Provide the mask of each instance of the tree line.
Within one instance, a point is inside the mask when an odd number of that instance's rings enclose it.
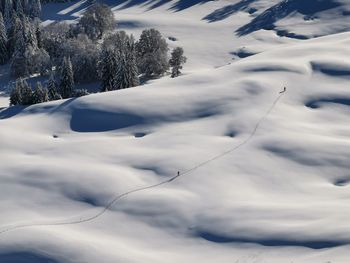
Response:
[[[102,92],[133,87],[140,84],[140,79],[144,80],[161,77],[171,69],[171,77],[176,77],[181,74],[181,69],[186,60],[183,49],[179,47],[173,49],[169,60],[169,47],[164,37],[155,29],[144,30],[138,40],[124,31],[115,31],[117,23],[110,7],[103,4],[95,3],[85,11],[80,20],[74,24],[69,24],[62,22],[56,22],[44,27],[41,26],[40,20],[41,4],[40,0],[4,0],[5,2],[0,7],[0,64],[10,63],[11,74],[16,80],[10,96],[10,105],[26,105],[76,96],[88,95],[88,91],[75,89],[75,83],[89,83],[99,81],[101,85],[100,90]],[[48,76],[49,80],[43,84],[39,83],[33,88],[27,83],[26,78],[39,75]]]

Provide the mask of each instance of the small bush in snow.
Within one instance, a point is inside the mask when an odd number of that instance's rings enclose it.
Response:
[[[73,93],[73,97],[80,97],[84,96],[89,95],[89,92],[85,89],[75,89],[75,91]]]
[[[172,71],[171,76],[173,78],[178,76],[182,73],[181,72],[180,70],[183,68],[183,64],[186,63],[187,58],[184,56],[184,52],[183,48],[179,47],[178,47],[174,49],[171,54],[171,58],[169,62],[170,66],[172,67]]]

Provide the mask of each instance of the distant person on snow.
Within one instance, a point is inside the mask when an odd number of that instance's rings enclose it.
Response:
[[[279,92],[281,94],[285,92],[286,92],[286,87],[284,87],[283,91]]]

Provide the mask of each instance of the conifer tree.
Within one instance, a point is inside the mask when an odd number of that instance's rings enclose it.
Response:
[[[3,17],[6,29],[7,29],[11,26],[11,22],[13,11],[13,5],[12,0],[5,0],[4,7],[4,12]]]
[[[18,31],[20,31],[22,28],[22,24],[19,18],[15,12],[12,17],[11,24],[11,25],[8,31],[8,47],[9,57],[11,57],[14,52],[16,43],[16,39]]]
[[[34,26],[35,27],[34,23],[31,22],[28,17],[27,18],[26,16],[22,18],[22,23],[23,35],[25,40],[26,48],[30,50],[30,52],[34,52],[38,50],[38,44],[36,35]]]
[[[47,85],[49,100],[53,100],[55,99],[57,92],[58,94],[57,90],[55,78],[53,73],[52,72],[48,81]]]
[[[23,6],[22,4],[22,0],[17,0],[16,3],[15,9],[17,14],[22,14],[23,16],[24,12]]]
[[[42,85],[40,82],[38,82],[32,96],[32,104],[36,104],[45,102],[49,101],[48,91],[45,87],[44,89]]]
[[[63,62],[61,67],[59,88],[60,94],[64,99],[71,97],[73,93],[74,89],[74,78],[71,60],[70,60],[69,56],[68,58],[64,57]]]
[[[23,10],[25,15],[29,15],[30,11],[30,7],[29,2],[28,0],[23,0],[23,4],[22,7],[23,5]]]
[[[10,97],[10,106],[14,105],[18,105],[21,104],[21,91],[19,86],[16,80],[16,84],[15,87],[11,90]]]
[[[3,17],[1,11],[0,14],[0,64],[5,64],[7,61],[9,56],[8,54],[7,43],[8,41],[5,27]]]
[[[11,74],[16,77],[21,77],[30,75],[29,74],[28,61],[26,52],[26,45],[24,37],[23,30],[19,30],[16,35],[16,41],[11,66]]]
[[[18,105],[16,104],[24,105],[28,105],[32,104],[32,90],[31,88],[25,80],[21,79],[17,79],[16,82],[15,87],[12,92],[10,98],[10,104],[13,105]]]
[[[39,0],[32,0],[31,4],[30,15],[33,18],[40,17],[41,11],[42,10],[41,5],[41,1]]]
[[[117,83],[116,79],[117,73],[117,59],[114,51],[111,47],[104,46],[102,51],[102,55],[101,64],[100,62],[101,70],[100,68],[102,82],[101,87],[101,92],[109,91],[113,90],[117,88]]]
[[[117,89],[123,89],[133,87],[139,85],[138,72],[136,61],[135,47],[134,40],[133,36],[128,36],[126,42],[120,49],[116,51],[116,56],[118,64],[117,67],[116,81],[117,83]]]

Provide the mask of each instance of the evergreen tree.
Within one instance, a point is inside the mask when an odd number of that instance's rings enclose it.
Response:
[[[49,101],[48,90],[45,88],[43,88],[41,83],[39,82],[38,82],[32,96],[32,104],[36,104],[45,102]]]
[[[37,25],[36,27],[35,34],[37,41],[37,45],[39,49],[43,48],[42,37],[42,32],[40,26],[41,25]]]
[[[136,50],[138,65],[139,72],[147,78],[151,78],[158,77],[162,75],[166,72],[169,67],[168,59],[167,55],[168,49],[168,45],[165,39],[161,36],[160,32],[154,29],[150,29],[148,30],[144,30],[141,35],[139,40],[136,44]]]
[[[26,45],[24,37],[23,30],[19,30],[16,35],[16,42],[13,56],[11,66],[11,74],[16,77],[20,77],[27,76],[29,75],[28,62],[28,60],[26,52]]]
[[[7,42],[8,41],[5,27],[2,14],[0,11],[0,64],[4,64],[7,62],[9,55],[8,57]]]
[[[117,65],[117,73],[116,77],[117,89],[123,89],[133,87],[139,85],[138,71],[136,61],[135,47],[134,40],[133,36],[128,36],[125,44],[120,49],[116,51],[116,56],[118,64]]]
[[[27,0],[23,0],[23,6],[22,4],[24,12],[25,15],[29,15],[30,13],[30,8],[29,1]]]
[[[22,14],[23,16],[24,12],[23,6],[22,4],[22,0],[17,0],[16,3],[15,9],[17,14]]]
[[[38,50],[38,42],[36,37],[35,28],[36,27],[35,24],[30,21],[28,17],[27,18],[26,16],[22,18],[22,25],[23,33],[25,41],[26,47],[32,53]]]
[[[48,94],[50,100],[54,100],[56,95],[58,92],[57,93],[56,82],[54,76],[54,75],[52,72],[51,74],[47,84]]]
[[[100,66],[101,77],[102,81],[101,88],[101,92],[109,91],[113,90],[117,88],[116,75],[117,77],[117,62],[115,52],[113,49],[107,46],[104,46],[102,52],[102,56]]]
[[[13,12],[13,5],[12,0],[5,0],[4,7],[4,13],[3,17],[6,29],[10,28],[11,24],[11,20]]]
[[[21,91],[21,104],[24,105],[31,105],[32,103],[32,95],[33,93],[31,88],[27,82],[26,80],[22,80]]]
[[[38,48],[37,40],[34,29],[34,25],[27,17],[23,17],[20,25],[20,29],[17,29],[15,40],[15,45],[14,52],[12,60],[11,69],[12,75],[16,77],[25,77],[35,73],[41,73],[45,72],[48,66],[49,56],[45,51]]]
[[[69,56],[68,58],[64,57],[63,62],[61,67],[60,78],[60,86],[59,84],[60,95],[65,99],[71,97],[73,93],[74,89],[74,78],[71,60],[70,60]]]
[[[15,87],[11,90],[10,97],[10,106],[14,105],[18,105],[21,104],[21,90],[19,86],[16,81],[16,83]]]
[[[41,1],[39,0],[32,0],[31,5],[30,12],[30,16],[33,18],[40,17],[41,11],[42,10],[41,5]]]
[[[11,25],[8,31],[8,47],[9,57],[11,57],[14,52],[16,43],[16,39],[18,31],[22,30],[22,25],[21,21],[15,12],[12,17],[11,24]]]
[[[184,51],[183,48],[179,47],[178,47],[174,49],[171,54],[171,58],[169,62],[169,63],[172,68],[172,72],[171,77],[174,78],[180,75],[181,73],[181,71],[180,70],[184,67],[182,66],[185,62],[186,64],[187,59],[184,55]]]
[[[16,81],[15,88],[12,90],[10,98],[10,105],[19,105],[17,104],[24,105],[28,105],[32,104],[32,90],[26,81],[22,79],[17,79]]]

